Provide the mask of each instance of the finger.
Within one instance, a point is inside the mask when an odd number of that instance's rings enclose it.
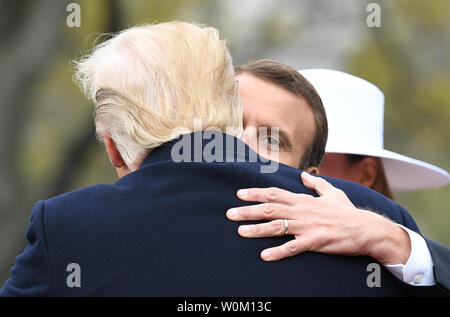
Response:
[[[294,239],[280,246],[266,249],[261,253],[261,258],[265,261],[276,261],[285,258],[294,256],[309,250],[309,246],[308,242],[304,239]]]
[[[264,203],[262,204],[239,207],[229,209],[226,214],[227,218],[234,221],[253,220],[269,220],[278,219],[282,218],[291,219],[295,216],[293,211],[289,206],[280,204],[272,203]]]
[[[289,205],[293,204],[295,200],[296,194],[279,188],[273,187],[268,188],[256,188],[244,189],[238,190],[237,194],[238,198],[245,201],[260,202],[273,202],[285,204]]]
[[[301,175],[302,180],[304,185],[308,188],[315,191],[321,196],[325,195],[332,190],[337,189],[324,179],[322,178],[313,176],[306,172],[302,172]]]
[[[247,238],[254,238],[269,237],[282,236],[286,234],[285,222],[284,219],[278,219],[267,223],[252,225],[244,225],[239,227],[238,232],[240,236]],[[288,221],[288,234],[298,234],[300,229],[296,226],[300,223],[296,221]]]

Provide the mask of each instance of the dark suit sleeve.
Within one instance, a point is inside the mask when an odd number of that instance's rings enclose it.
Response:
[[[16,263],[11,270],[11,275],[10,279],[6,281],[3,287],[0,291],[0,296],[48,296],[52,295],[52,277],[50,264],[47,247],[44,222],[44,201],[36,203],[32,211],[29,227],[26,233],[26,237],[28,244],[23,253],[16,258]]]
[[[436,284],[432,286],[413,286],[406,283],[403,284],[412,296],[417,296],[426,297],[430,296],[437,297],[435,296],[443,297],[441,296],[449,297],[450,295],[449,286],[450,288],[450,249],[437,242],[430,239],[422,235],[426,242],[432,258],[433,259],[434,267],[433,267]]]
[[[450,295],[450,249],[447,247],[435,241],[423,236],[426,242],[432,258],[434,265],[434,274],[437,285],[439,287],[449,295]]]
[[[399,208],[401,216],[401,220],[399,223],[412,230],[420,234],[425,239],[434,264],[434,273],[436,285],[432,286],[411,286],[405,283],[405,286],[410,289],[411,294],[415,296],[450,296],[450,249],[437,242],[430,239],[422,235],[417,225],[411,216],[404,208],[399,205]]]

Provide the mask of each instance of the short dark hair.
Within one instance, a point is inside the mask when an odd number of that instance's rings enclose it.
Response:
[[[313,139],[305,150],[299,168],[303,170],[309,167],[319,166],[324,156],[328,133],[328,125],[325,110],[320,97],[313,85],[296,70],[284,64],[269,60],[258,60],[235,68],[236,75],[245,73],[249,74],[278,86],[295,95],[304,98],[313,111],[316,128],[315,134]]]

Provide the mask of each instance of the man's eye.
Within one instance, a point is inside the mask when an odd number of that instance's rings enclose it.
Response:
[[[272,137],[267,137],[266,139],[268,144],[271,146],[279,146],[279,141],[276,139]]]

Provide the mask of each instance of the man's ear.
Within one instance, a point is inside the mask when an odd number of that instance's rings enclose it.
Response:
[[[104,133],[103,132],[103,136],[105,143],[106,149],[111,162],[113,166],[117,168],[121,168],[126,165],[119,152],[112,138],[111,138]]]
[[[358,184],[359,183],[367,187],[371,188],[376,179],[379,167],[379,165],[376,159],[372,157],[365,157],[364,159],[359,162],[358,163],[360,171]]]
[[[319,175],[319,168],[317,167],[310,167],[308,168],[304,171],[310,173],[308,174]]]

